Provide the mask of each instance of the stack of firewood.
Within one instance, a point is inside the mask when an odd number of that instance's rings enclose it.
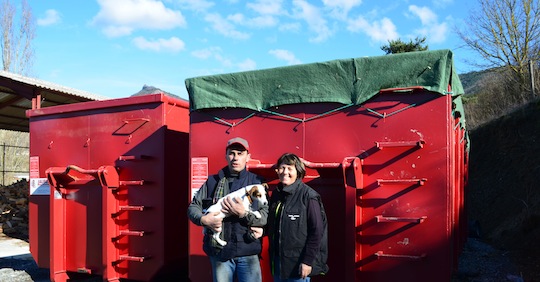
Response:
[[[3,233],[9,236],[17,237],[23,239],[28,239],[28,196],[29,192],[28,183],[25,179],[8,186],[4,186],[0,185],[0,225],[2,228]]]

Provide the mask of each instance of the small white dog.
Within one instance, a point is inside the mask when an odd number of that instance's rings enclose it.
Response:
[[[231,197],[233,199],[237,197],[241,199],[243,205],[246,211],[254,214],[257,218],[261,218],[261,215],[259,211],[261,205],[268,205],[268,202],[266,194],[267,184],[261,184],[249,185],[239,189],[226,195],[218,200],[218,202],[214,204],[204,211],[205,214],[210,213],[221,212],[214,216],[224,218],[229,216],[231,214],[224,213],[222,210],[222,204],[223,200],[227,197]],[[219,228],[215,233],[214,231],[213,237],[220,245],[224,246],[228,243],[220,238],[221,228]]]

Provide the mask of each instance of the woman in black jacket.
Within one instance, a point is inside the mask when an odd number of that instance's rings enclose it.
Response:
[[[320,195],[310,187],[302,182],[306,172],[304,165],[300,158],[294,154],[287,153],[278,158],[276,171],[281,181],[272,193],[269,203],[269,212],[267,230],[270,244],[269,248],[271,268],[275,281],[310,281],[310,276],[324,274],[329,270],[326,264],[327,254],[327,220]]]

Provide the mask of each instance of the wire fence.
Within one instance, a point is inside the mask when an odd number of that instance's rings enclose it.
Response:
[[[1,184],[5,186],[18,181],[24,178],[28,180],[29,176],[29,147],[25,146],[9,145],[5,143],[0,144],[0,162]]]

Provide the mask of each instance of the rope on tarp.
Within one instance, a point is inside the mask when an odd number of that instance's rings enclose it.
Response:
[[[259,111],[263,112],[278,116],[284,117],[295,121],[302,122],[306,122],[325,116],[330,114],[344,109],[350,107],[354,105],[354,103],[350,103],[341,107],[328,111],[312,117],[306,119],[302,119],[286,115],[280,113],[262,109]]]
[[[248,119],[255,115],[255,113],[252,113],[244,118],[238,122],[234,123],[231,123],[216,116],[210,115],[213,119],[219,122],[229,126],[229,127],[233,127],[238,125],[242,123]]]
[[[369,108],[365,108],[367,111],[372,113],[380,117],[385,118],[391,116],[408,109],[416,106],[416,104],[411,104],[408,106],[390,113],[380,113],[376,111]]]
[[[265,113],[281,117],[295,121],[303,123],[314,120],[347,108],[356,105],[353,103],[348,104],[329,111],[320,114],[306,119],[296,117],[265,109],[260,109],[259,112]],[[381,113],[375,110],[362,106],[359,108],[365,108],[369,112],[374,114],[382,118],[386,118],[399,113],[413,107],[418,105],[414,103],[405,107],[390,113]],[[256,114],[255,112],[250,114],[238,122],[234,123],[229,122],[216,116],[210,115],[214,120],[224,124],[230,127],[234,127],[242,123],[248,119],[254,116]]]

